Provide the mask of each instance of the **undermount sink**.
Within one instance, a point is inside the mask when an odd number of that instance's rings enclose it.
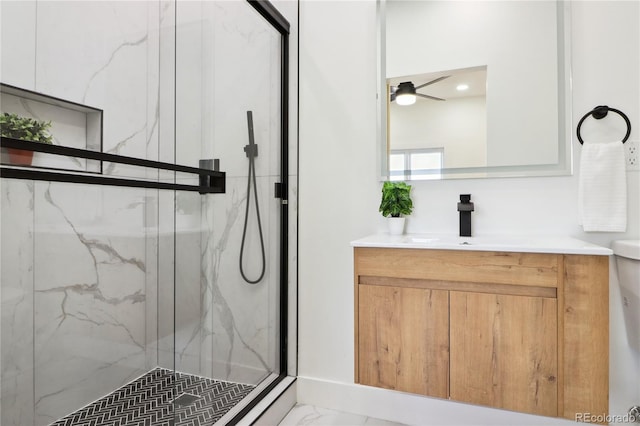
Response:
[[[467,237],[461,237],[452,235],[430,234],[409,234],[401,235],[377,234],[353,241],[351,245],[355,247],[413,248],[424,249],[493,251],[501,251],[543,253],[576,254],[611,255],[612,251],[607,248],[569,237],[514,235],[490,235]]]
[[[406,235],[405,237],[412,243],[430,245],[443,247],[454,246],[476,245],[487,246],[516,247],[529,246],[533,243],[527,239],[504,236],[478,237],[459,237],[453,236],[431,237],[423,237]]]

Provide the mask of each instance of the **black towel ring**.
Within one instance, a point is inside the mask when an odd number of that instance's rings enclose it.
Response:
[[[631,130],[631,126],[630,121],[624,113],[619,110],[604,105],[602,106],[597,106],[591,111],[584,115],[580,120],[577,126],[577,136],[580,144],[583,144],[583,140],[580,134],[580,129],[583,122],[588,116],[592,115],[596,119],[601,119],[607,116],[609,110],[618,114],[625,120],[627,127],[627,131],[625,136],[622,141],[624,143],[628,140]]]

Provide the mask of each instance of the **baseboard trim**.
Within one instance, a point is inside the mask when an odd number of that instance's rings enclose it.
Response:
[[[297,380],[297,396],[298,404],[305,404],[412,425],[431,426],[467,426],[471,425],[504,426],[520,425],[525,426],[554,426],[575,425],[579,423],[562,419],[531,415],[455,402],[354,384],[323,380],[309,377],[299,376]]]

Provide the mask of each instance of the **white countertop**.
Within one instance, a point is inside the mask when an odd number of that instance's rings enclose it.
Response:
[[[600,255],[608,256],[613,254],[611,249],[569,237],[531,236],[525,235],[510,236],[494,235],[471,237],[463,237],[435,234],[408,234],[400,235],[376,234],[350,242],[353,247],[404,248],[452,250],[491,251],[542,253]]]

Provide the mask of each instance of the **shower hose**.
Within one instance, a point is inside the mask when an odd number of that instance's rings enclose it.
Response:
[[[258,154],[257,146],[254,141],[254,137],[252,111],[247,111],[247,116],[249,139],[249,144],[243,148],[249,160],[249,167],[247,181],[247,190],[246,205],[242,238],[239,260],[239,267],[242,278],[249,284],[256,284],[261,281],[264,276],[266,267],[266,258],[259,207],[257,191],[257,186],[255,168],[255,158]],[[253,189],[256,211],[257,221],[261,250],[262,265],[259,277],[255,280],[248,278],[244,270],[243,261],[245,243],[247,231],[252,185]]]

